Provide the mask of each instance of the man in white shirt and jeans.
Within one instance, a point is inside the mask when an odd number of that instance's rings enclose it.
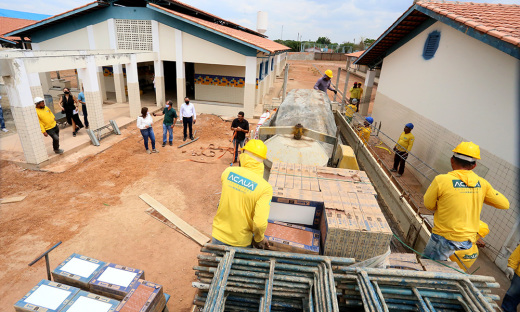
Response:
[[[195,140],[194,139],[192,131],[192,124],[196,124],[196,113],[195,108],[193,104],[190,104],[189,98],[185,97],[184,101],[186,102],[181,105],[180,112],[180,118],[182,119],[183,123],[183,132],[184,136],[183,141],[186,141],[187,137],[187,128],[189,125],[189,136],[191,140]]]

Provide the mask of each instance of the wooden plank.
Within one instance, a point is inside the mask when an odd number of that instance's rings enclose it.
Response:
[[[201,233],[196,229],[180,218],[171,211],[149,195],[147,194],[141,194],[139,197],[158,212],[160,213],[171,222],[179,229],[195,241],[202,246],[211,239]]]
[[[12,197],[1,199],[0,200],[0,204],[4,204],[18,202],[23,200],[27,197],[25,196],[20,196],[16,197]]]

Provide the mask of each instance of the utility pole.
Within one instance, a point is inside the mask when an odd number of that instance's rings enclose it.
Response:
[[[281,33],[281,40],[283,40],[283,26],[282,24]]]

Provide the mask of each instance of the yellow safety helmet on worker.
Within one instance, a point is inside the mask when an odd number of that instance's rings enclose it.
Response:
[[[453,255],[450,256],[449,259],[458,264],[460,268],[466,271],[472,266],[478,257],[479,253],[478,247],[476,242],[472,242],[471,248],[464,250],[456,250]],[[476,240],[486,237],[490,232],[488,224],[480,220],[478,234]]]
[[[251,153],[255,156],[260,157],[262,160],[267,158],[267,146],[260,140],[256,139],[252,139],[251,141],[250,139],[242,149],[243,151],[247,151]]]
[[[456,148],[451,151],[455,153],[454,157],[471,162],[475,162],[478,158],[479,161],[481,159],[480,154],[480,150],[479,146],[472,142],[461,142]]]
[[[333,72],[330,70],[326,70],[325,73],[325,75],[329,77],[329,78],[333,78]]]

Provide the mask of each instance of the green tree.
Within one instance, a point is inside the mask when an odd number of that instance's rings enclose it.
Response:
[[[331,40],[327,37],[319,37],[316,42],[318,44],[331,44]]]
[[[363,42],[364,44],[364,49],[366,49],[375,42],[375,39],[366,38]]]
[[[300,43],[299,41],[291,40],[282,40],[278,39],[273,41],[284,45],[290,48],[292,52],[300,52]]]

